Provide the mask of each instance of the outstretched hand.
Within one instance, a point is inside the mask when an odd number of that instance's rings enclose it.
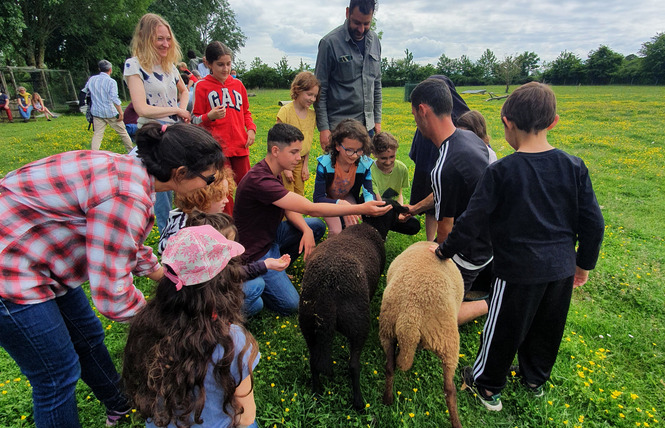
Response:
[[[370,216],[380,216],[385,214],[393,208],[392,204],[387,204],[383,201],[367,201],[361,205],[362,210],[362,214]]]
[[[272,270],[279,271],[283,271],[290,265],[291,258],[289,254],[283,254],[279,259],[271,258],[266,258],[265,260],[266,268]]]

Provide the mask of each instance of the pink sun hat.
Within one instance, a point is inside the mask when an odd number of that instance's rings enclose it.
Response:
[[[203,225],[183,228],[170,238],[162,256],[162,264],[169,267],[174,273],[165,268],[165,275],[176,285],[176,290],[180,290],[184,286],[188,286],[202,283],[212,279],[223,270],[232,258],[244,253],[245,249],[241,244],[227,239],[219,232],[210,225]]]

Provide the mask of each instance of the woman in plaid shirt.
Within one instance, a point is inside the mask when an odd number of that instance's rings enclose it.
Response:
[[[219,145],[208,132],[194,125],[177,124],[167,128],[158,124],[146,124],[137,135],[138,157],[97,151],[80,151],[66,152],[36,161],[8,174],[0,183],[0,344],[15,360],[32,385],[36,427],[79,427],[74,391],[79,376],[84,380],[107,409],[108,423],[113,423],[130,408],[118,387],[119,377],[104,344],[104,330],[80,285],[89,280],[92,300],[100,313],[113,320],[124,321],[132,317],[145,303],[143,295],[133,284],[133,274],[157,280],[164,274],[151,248],[143,245],[154,224],[153,198],[155,192],[173,190],[186,193],[203,187],[214,180],[214,172],[223,166],[224,158]]]

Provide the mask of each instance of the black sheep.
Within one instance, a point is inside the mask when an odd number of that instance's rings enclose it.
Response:
[[[306,262],[299,307],[299,324],[310,352],[310,366],[312,374],[312,387],[315,393],[322,392],[319,374],[332,375],[331,345],[336,330],[349,339],[350,355],[349,369],[353,390],[353,408],[362,409],[365,405],[360,389],[360,355],[370,329],[370,302],[376,290],[379,279],[384,270],[386,259],[384,241],[389,229],[397,220],[397,214],[406,210],[398,204],[391,202],[393,209],[383,216],[372,218],[364,218],[364,223],[347,227],[339,234],[329,238],[317,246]]]

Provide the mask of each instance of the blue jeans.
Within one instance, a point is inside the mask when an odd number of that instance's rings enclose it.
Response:
[[[168,224],[169,214],[172,209],[173,199],[173,191],[166,191],[164,192],[156,192],[156,196],[155,200],[154,209],[157,224],[160,235],[167,225]]]
[[[267,273],[260,277],[264,282],[263,301],[268,308],[282,315],[288,315],[297,311],[299,302],[299,295],[285,271],[281,271],[268,270]],[[302,235],[299,230],[286,221],[282,221],[277,230],[275,242],[268,252],[258,260],[264,260],[267,258],[278,258],[287,253],[291,256],[291,260],[295,261],[299,254],[299,245]],[[305,220],[313,232],[314,237],[317,242],[323,237],[326,229],[325,223],[320,218],[306,218]]]
[[[110,410],[124,411],[130,406],[119,388],[120,378],[104,343],[104,331],[101,323],[93,311],[82,288],[70,289],[65,295],[42,303],[23,305],[15,304],[0,298],[0,344],[16,362],[29,381],[33,389],[34,420],[37,427],[80,427],[78,416],[75,388],[79,377],[90,387],[97,398]]]
[[[264,292],[265,284],[264,280],[260,277],[248,281],[243,284],[243,291],[245,295],[244,302],[244,307],[243,307],[246,317],[252,316],[260,312],[263,308],[264,304],[261,296]]]
[[[27,111],[24,112],[22,106],[21,108],[20,104],[18,110],[23,119],[27,120],[28,119],[29,119],[33,110],[33,106],[31,105],[27,107]]]

